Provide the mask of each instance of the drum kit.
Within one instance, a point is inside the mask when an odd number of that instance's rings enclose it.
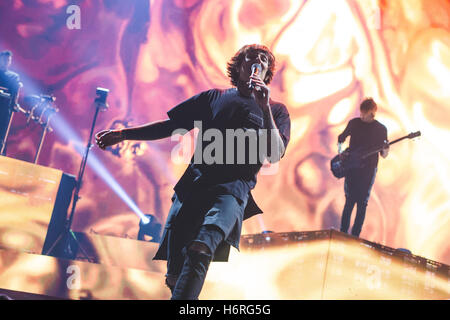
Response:
[[[43,94],[37,95],[29,95],[24,97],[22,105],[15,103],[11,103],[11,96],[6,88],[0,87],[0,108],[10,108],[9,117],[8,125],[6,131],[0,144],[1,147],[0,154],[5,156],[7,138],[10,132],[11,124],[15,113],[23,114],[26,118],[26,126],[33,122],[37,124],[41,127],[41,132],[40,137],[34,158],[35,165],[38,161],[42,148],[47,132],[52,132],[53,130],[49,123],[51,119],[59,110],[55,105],[56,98],[52,95],[47,95]]]

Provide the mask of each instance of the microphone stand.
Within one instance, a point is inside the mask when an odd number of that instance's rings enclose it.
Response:
[[[100,96],[94,100],[96,107],[96,109],[91,127],[87,145],[81,163],[75,188],[71,210],[69,217],[66,221],[65,227],[57,239],[47,251],[47,252],[43,254],[50,255],[53,251],[56,246],[62,239],[66,239],[65,243],[64,252],[68,254],[73,254],[70,247],[70,237],[76,242],[78,246],[81,250],[88,262],[92,262],[84,249],[79,242],[71,228],[77,202],[82,197],[78,196],[82,186],[82,180],[87,162],[88,155],[90,150],[93,145],[91,142],[98,114],[100,110],[105,111],[108,107],[106,100],[106,96],[109,91],[108,89],[97,88],[97,94]],[[65,238],[65,236],[69,236],[69,238]],[[101,92],[99,92],[99,89],[102,89]]]

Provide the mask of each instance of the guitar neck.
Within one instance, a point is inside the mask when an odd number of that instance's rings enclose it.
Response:
[[[363,155],[361,158],[364,159],[370,156],[379,152],[384,149],[384,145],[380,146],[379,146],[375,149]],[[405,139],[409,137],[409,135],[407,135],[405,136],[400,138],[388,143],[389,146]]]

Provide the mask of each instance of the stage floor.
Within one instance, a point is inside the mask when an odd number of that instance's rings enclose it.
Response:
[[[361,239],[333,230],[275,233],[242,236],[240,253],[232,249],[229,263],[212,263],[200,298],[206,300],[292,300],[389,299],[450,299],[450,270],[449,266]],[[5,248],[0,250],[0,287],[19,299],[49,299],[77,299],[162,300],[170,298],[170,293],[164,284],[165,262],[151,260],[157,247],[156,243],[91,234],[81,237],[85,246],[89,245],[92,262],[64,259]]]

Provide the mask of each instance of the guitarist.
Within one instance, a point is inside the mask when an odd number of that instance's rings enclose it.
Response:
[[[354,236],[359,237],[365,217],[366,209],[377,171],[378,157],[378,152],[363,160],[362,167],[350,169],[345,178],[345,182],[344,187],[346,200],[342,215],[340,231],[347,233],[350,223],[351,215],[356,202],[357,208],[356,216],[351,233]],[[387,142],[387,130],[385,126],[375,119],[377,109],[377,105],[372,98],[366,98],[360,105],[360,117],[350,120],[345,129],[338,137],[338,149],[341,153],[342,144],[348,136],[350,136],[349,151],[358,151],[363,152],[384,144],[385,146],[380,153],[383,158],[387,157],[389,150],[389,145]]]

